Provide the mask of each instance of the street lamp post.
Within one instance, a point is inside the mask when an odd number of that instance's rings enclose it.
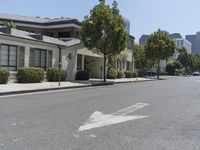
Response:
[[[61,70],[62,64],[61,55],[62,47],[60,46],[58,46],[59,50],[59,82],[58,86],[61,86]]]

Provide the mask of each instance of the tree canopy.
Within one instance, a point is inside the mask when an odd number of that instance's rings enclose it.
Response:
[[[104,56],[104,81],[106,81],[106,61],[109,55],[116,55],[126,48],[127,42],[127,34],[125,30],[125,25],[117,7],[117,3],[115,0],[113,3],[112,8],[108,5],[105,4],[105,0],[99,0],[100,3],[93,8],[90,12],[90,15],[85,17],[82,24],[80,32],[80,37],[85,47],[94,52],[98,54],[103,54]]]
[[[147,59],[146,59],[144,46],[142,45],[135,44],[133,49],[134,63],[135,61],[134,65],[135,63],[135,68],[139,70],[142,69],[144,69],[147,64]]]
[[[147,41],[147,44],[145,46],[145,51],[147,59],[156,60],[158,64],[157,71],[158,76],[157,76],[159,79],[160,68],[159,63],[160,65],[160,60],[164,59],[168,59],[169,57],[173,56],[176,47],[174,42],[173,40],[166,32],[162,31],[159,28],[159,30],[150,35],[150,36]]]
[[[184,68],[186,72],[186,73],[190,73],[192,71],[199,71],[200,69],[200,57],[199,55],[195,55],[189,54],[185,48],[181,48],[181,49],[176,50],[179,52],[179,55],[177,60],[181,63]]]

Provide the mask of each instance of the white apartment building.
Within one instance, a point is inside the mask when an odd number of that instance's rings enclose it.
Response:
[[[190,55],[192,52],[192,46],[191,42],[190,42],[187,40],[183,38],[176,38],[175,40],[174,38],[175,45],[176,43],[176,47],[180,49],[181,48],[185,48]],[[178,57],[179,53],[175,52],[174,56],[173,57],[173,58],[175,61]]]

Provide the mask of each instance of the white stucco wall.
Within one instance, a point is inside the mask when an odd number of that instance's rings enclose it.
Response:
[[[36,48],[48,50],[51,50],[53,53],[52,67],[58,67],[59,63],[59,50],[57,46],[55,45],[42,42],[33,41],[24,39],[11,37],[7,36],[0,36],[0,44],[5,44],[17,46],[24,46],[25,48],[25,67],[29,67],[29,58],[30,48]]]
[[[62,50],[62,68],[66,70],[67,72],[67,80],[72,81],[74,80],[76,75],[77,69],[77,52],[80,47],[80,45],[76,45],[71,47],[63,49]],[[69,54],[73,57],[70,60],[69,57],[68,58]]]

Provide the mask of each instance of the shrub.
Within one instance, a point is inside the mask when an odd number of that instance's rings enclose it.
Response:
[[[89,72],[85,70],[80,70],[82,71],[78,71],[76,74],[76,76],[75,80],[89,80],[90,76]]]
[[[49,68],[47,71],[47,80],[50,82],[54,82],[59,81],[59,68]],[[66,73],[65,70],[61,69],[60,71],[61,77],[61,81],[65,81],[66,77]]]
[[[175,71],[175,75],[178,76],[182,76],[184,73],[182,69],[176,69]]]
[[[133,78],[134,78],[138,77],[138,73],[137,72],[133,72]]]
[[[108,71],[107,76],[108,79],[116,79],[117,77],[117,72],[114,68],[110,68]]]
[[[4,70],[0,70],[0,84],[6,84],[8,82],[9,76],[10,76],[9,71]]]
[[[133,72],[131,71],[125,71],[124,73],[126,78],[133,78]]]
[[[143,77],[147,75],[148,74],[144,71],[146,70],[139,70],[138,73],[138,77]]]
[[[181,69],[182,67],[181,63],[177,61],[171,61],[173,62],[169,62],[166,67],[166,71],[168,74],[169,75],[175,75],[176,69]]]
[[[166,72],[161,72],[160,74],[161,76],[164,75],[162,76],[167,75],[169,74]]]
[[[118,79],[123,78],[124,75],[122,71],[117,71],[117,78],[120,78]]]
[[[41,68],[36,68],[32,67],[28,68],[24,67],[26,68],[21,68],[18,70],[17,77],[17,81],[20,83],[39,83],[44,80],[44,70]]]

